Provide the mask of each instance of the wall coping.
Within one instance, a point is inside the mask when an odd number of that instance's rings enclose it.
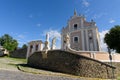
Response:
[[[116,69],[116,67],[110,65],[100,61],[89,57],[78,54],[71,52],[58,49],[54,50],[48,50],[48,52],[56,51],[67,52],[71,54],[77,55],[86,59],[87,59],[100,63],[102,65],[104,65],[110,67],[114,69]],[[41,52],[42,53],[44,51],[37,51],[35,52],[31,55],[31,56],[35,53]],[[49,57],[49,56],[48,55],[48,57]]]

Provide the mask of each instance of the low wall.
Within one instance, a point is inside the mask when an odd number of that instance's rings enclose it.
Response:
[[[113,62],[112,61],[112,65],[116,67],[116,76],[120,76],[120,62]],[[111,65],[111,63],[109,62],[105,62],[110,65]]]
[[[92,59],[91,58],[80,55],[74,54],[73,53],[59,50],[55,50],[51,51],[48,51],[47,56],[47,58],[43,58],[43,57],[42,53],[44,52],[36,52],[33,54],[28,58],[28,62],[27,62],[29,66],[35,67],[37,68],[41,68],[49,70],[63,72],[63,73],[67,73],[80,76],[83,77],[101,78],[109,78],[109,79],[113,77],[112,74],[112,69],[115,70],[115,67],[113,67],[109,65],[96,60]],[[114,77],[115,79],[115,76]]]
[[[103,62],[110,62],[109,55],[109,53],[108,52],[104,52],[94,51],[78,51],[75,53],[76,52],[72,52],[79,55],[81,55],[95,59]],[[113,53],[111,54],[113,62],[120,62],[120,54],[118,53]]]
[[[19,49],[14,51],[9,54],[10,57],[19,58],[26,58],[27,50],[27,48],[22,48],[24,49]]]

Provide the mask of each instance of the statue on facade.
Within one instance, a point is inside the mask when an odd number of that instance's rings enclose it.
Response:
[[[47,53],[49,49],[50,51],[49,42],[49,34],[47,32],[46,37],[46,41],[45,41],[43,50],[42,55],[43,58],[47,58]]]
[[[69,44],[70,44],[70,38],[68,34],[65,36],[66,43]]]
[[[70,38],[68,34],[66,34],[64,38],[64,50],[68,50],[66,49],[70,48]]]
[[[56,45],[56,38],[55,36],[52,40],[52,44],[51,48],[52,50],[56,48],[55,43]]]
[[[50,49],[49,44],[49,34],[47,32],[46,37],[46,41],[45,41],[43,50],[49,50]]]

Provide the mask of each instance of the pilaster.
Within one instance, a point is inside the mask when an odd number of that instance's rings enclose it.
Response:
[[[86,34],[86,39],[87,51],[89,51],[89,45],[88,42],[89,44],[88,39],[88,30],[85,30]]]
[[[84,39],[84,32],[82,28],[81,32],[82,40],[82,49],[84,52],[85,48]]]
[[[97,45],[96,32],[93,28],[92,33],[93,31],[93,40],[94,46],[94,50],[97,51],[98,46]]]

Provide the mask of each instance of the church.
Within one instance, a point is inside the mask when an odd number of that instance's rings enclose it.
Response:
[[[96,25],[96,23],[92,20],[88,22],[85,17],[84,15],[78,15],[76,11],[74,11],[74,15],[71,17],[67,23],[67,26],[62,28],[61,35],[61,48],[60,50],[64,51],[68,51],[73,53],[76,54],[81,55],[104,62],[110,62],[110,57],[109,59],[110,54],[108,52],[102,51],[100,46],[100,42],[99,37],[100,39],[98,28]],[[28,43],[27,55],[26,58],[27,58],[33,54],[34,52],[45,51],[47,55],[47,51],[54,50],[56,50],[55,46],[56,40],[56,38],[53,38],[52,42],[52,46],[50,46],[49,35],[50,34],[46,34],[46,41],[44,42],[41,40],[32,41]],[[111,55],[112,57],[112,61],[115,62],[120,62],[120,54],[116,53],[112,53]]]
[[[56,49],[56,37],[53,38],[51,43],[49,40],[49,34],[46,34],[46,41],[38,40],[29,42],[28,45],[26,59],[27,57],[27,64],[34,67],[39,68],[41,68],[49,70],[58,71],[84,77],[106,78],[110,78],[115,77],[111,72],[115,70],[115,67],[112,66],[112,63],[111,64],[111,65],[105,63],[108,62],[120,62],[120,54],[115,53],[110,54],[107,52],[101,51],[100,43],[99,38],[100,38],[98,30],[98,28],[95,23],[92,19],[89,23],[86,19],[85,16],[81,15],[77,15],[77,13],[78,12],[74,11],[74,14],[67,23],[67,26],[62,28],[61,35],[61,49]],[[50,47],[50,43],[52,44]],[[111,60],[110,58],[111,55]]]
[[[64,39],[66,34],[68,34],[70,37],[70,47],[75,50],[80,51],[99,51],[101,50],[100,45],[99,38],[99,34],[98,29],[95,22],[92,20],[89,22],[87,22],[85,16],[81,15],[77,15],[77,13],[78,12],[74,11],[74,14],[68,22],[67,26],[65,27],[63,27],[61,35],[61,48],[64,49],[65,41]]]

